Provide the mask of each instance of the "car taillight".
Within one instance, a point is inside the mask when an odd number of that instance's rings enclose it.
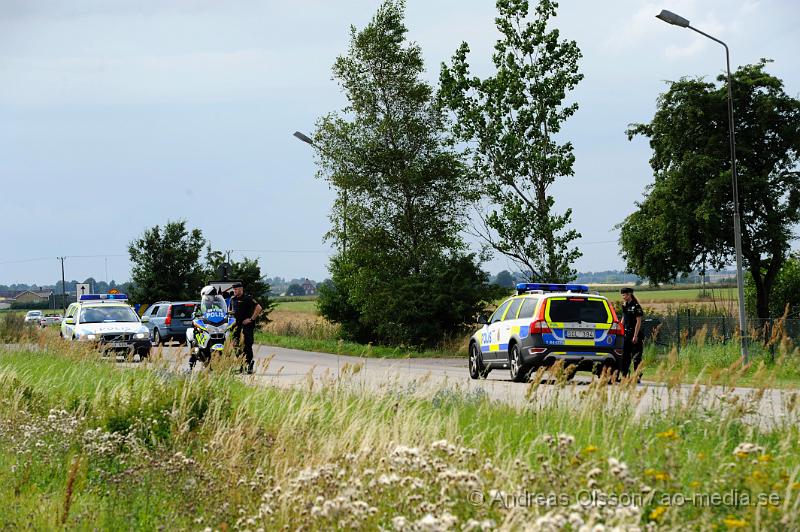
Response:
[[[549,327],[548,323],[544,320],[536,320],[531,323],[530,328],[530,334],[539,334],[550,333],[553,331]]]
[[[620,335],[624,336],[624,334],[625,334],[623,325],[618,321],[614,321],[611,326],[607,334]]]
[[[170,325],[172,320],[172,305],[169,305],[167,311],[167,315],[165,321],[165,325]]]

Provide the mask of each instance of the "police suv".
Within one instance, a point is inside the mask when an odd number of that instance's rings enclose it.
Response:
[[[123,294],[82,294],[76,303],[71,304],[61,325],[61,337],[70,341],[93,342],[104,351],[121,351],[135,353],[144,358],[149,355],[151,348],[150,331],[141,323],[137,314],[127,303],[127,296]]]
[[[576,370],[589,370],[600,374],[604,368],[616,369],[623,353],[624,329],[613,308],[605,297],[589,292],[588,286],[576,284],[519,283],[517,287],[517,295],[505,300],[489,318],[479,315],[478,322],[483,326],[469,341],[469,372],[472,379],[485,378],[492,369],[509,368],[513,382],[526,381],[530,373],[543,366],[549,366],[561,360],[566,365],[574,365]]]

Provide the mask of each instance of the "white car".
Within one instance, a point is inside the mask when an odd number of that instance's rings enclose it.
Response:
[[[42,327],[46,327],[48,325],[54,324],[59,325],[61,324],[62,318],[60,315],[46,315],[41,318],[39,323]]]
[[[43,316],[43,312],[40,310],[31,310],[26,313],[24,320],[25,323],[39,323]]]
[[[132,352],[144,357],[149,355],[151,348],[151,342],[148,329],[143,325],[135,311],[126,303],[127,297],[122,294],[86,294],[80,296],[80,300],[68,307],[66,315],[61,324],[61,336],[68,341],[95,342],[103,351],[117,351]]]

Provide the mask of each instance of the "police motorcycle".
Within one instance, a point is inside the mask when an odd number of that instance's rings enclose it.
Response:
[[[213,354],[222,352],[226,340],[230,338],[235,319],[229,315],[226,300],[216,286],[208,285],[201,290],[201,301],[198,313],[193,320],[192,325],[186,332],[187,344],[190,348],[189,369],[193,368],[198,359],[205,365],[208,365]]]

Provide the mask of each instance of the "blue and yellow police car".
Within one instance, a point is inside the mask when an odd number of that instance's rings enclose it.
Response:
[[[588,370],[600,374],[604,368],[616,369],[623,353],[624,329],[613,308],[606,298],[590,291],[587,285],[573,284],[519,283],[516,295],[505,300],[490,317],[479,316],[478,321],[482,326],[469,340],[469,372],[472,379],[485,378],[492,369],[509,368],[513,382],[522,382],[527,380],[531,372],[543,366],[550,366],[561,360],[565,366],[576,366],[575,370]]]

